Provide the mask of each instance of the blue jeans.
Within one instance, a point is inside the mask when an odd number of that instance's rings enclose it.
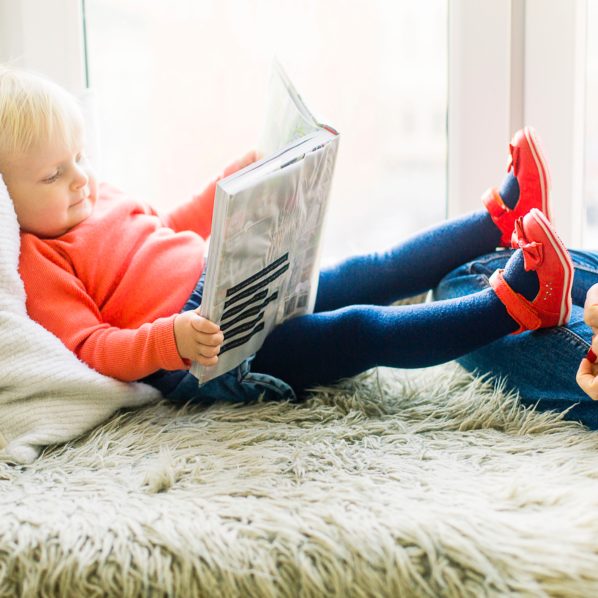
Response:
[[[467,370],[503,378],[508,388],[519,391],[522,403],[528,405],[537,405],[538,409],[563,411],[570,408],[564,419],[580,421],[591,429],[598,429],[598,403],[590,399],[577,385],[575,378],[578,367],[590,346],[592,336],[591,329],[583,322],[583,306],[587,290],[598,281],[598,253],[570,250],[575,267],[573,290],[573,308],[570,323],[565,326],[507,336],[468,354],[456,360]],[[512,251],[499,251],[481,257],[455,269],[444,278],[434,291],[434,299],[448,299],[470,294],[488,287],[488,279],[495,269],[503,268]]]
[[[245,403],[253,402],[259,399],[266,400],[296,400],[296,395],[289,385],[273,376],[252,372],[250,366],[253,358],[249,358],[236,368],[200,386],[197,379],[189,372],[185,370],[160,370],[140,380],[158,389],[166,399],[178,403],[185,403],[190,402],[207,405],[217,401],[225,401]],[[181,312],[195,309],[200,306],[206,274],[202,274]]]

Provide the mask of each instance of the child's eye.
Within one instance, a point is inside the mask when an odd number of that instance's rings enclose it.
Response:
[[[59,178],[60,174],[60,171],[58,170],[52,175],[44,179],[43,180],[44,183],[51,183],[55,181]]]

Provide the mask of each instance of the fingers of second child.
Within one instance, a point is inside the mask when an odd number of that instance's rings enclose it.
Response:
[[[592,363],[585,357],[581,362],[576,376],[576,380],[581,389],[593,400],[598,400],[598,365]]]
[[[587,325],[592,328],[594,334],[598,333],[598,284],[591,286],[587,293],[584,308],[584,320]]]

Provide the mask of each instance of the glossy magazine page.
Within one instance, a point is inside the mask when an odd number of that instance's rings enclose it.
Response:
[[[319,126],[295,94],[292,98],[289,85],[279,69],[279,88],[272,96],[271,107],[278,125],[270,127],[270,154],[259,162],[221,181],[217,187],[211,240],[206,272],[206,279],[200,313],[205,317],[219,324],[224,334],[224,341],[217,366],[209,367],[193,364],[191,372],[204,383],[232,369],[257,351],[270,331],[286,319],[312,311],[317,290],[322,230],[331,186],[339,139],[338,133]],[[278,146],[285,139],[288,145]]]
[[[266,116],[258,146],[258,150],[265,156],[271,155],[294,141],[319,130],[321,127],[315,118],[307,108],[299,94],[279,63],[275,61],[272,66],[268,92]]]

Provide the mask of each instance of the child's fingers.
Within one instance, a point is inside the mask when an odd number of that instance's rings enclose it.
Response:
[[[258,159],[259,155],[256,149],[252,150],[251,150],[244,155],[240,160],[241,164],[245,166],[250,164],[254,162]]]
[[[595,334],[598,330],[598,304],[595,304],[586,302],[584,309],[584,321],[588,326],[592,328]]]
[[[224,335],[220,332],[213,334],[207,334],[196,331],[193,337],[196,343],[202,345],[209,346],[213,347],[222,345],[224,341]]]
[[[253,163],[259,159],[259,155],[258,151],[254,149],[249,151],[238,160],[236,164],[239,169],[243,168]]]
[[[598,283],[589,288],[586,294],[585,307],[587,307],[590,305],[594,305],[598,304]]]
[[[253,163],[261,158],[261,154],[256,150],[251,150],[244,155],[239,159],[234,162],[225,168],[223,173],[225,177]]]
[[[201,344],[197,344],[196,348],[196,352],[198,356],[209,358],[215,357],[219,354],[220,350],[220,345],[216,346],[209,346]]]
[[[195,330],[202,333],[209,334],[214,334],[219,332],[220,330],[219,326],[213,322],[197,314],[191,320],[191,324]]]
[[[593,329],[596,334],[598,327],[598,283],[589,288],[586,294],[586,298],[584,304],[584,322]]]
[[[593,363],[585,357],[581,362],[576,375],[576,380],[581,389],[594,400],[598,400],[598,378],[595,373]]]
[[[587,393],[590,386],[593,378],[592,373],[592,364],[588,359],[584,358],[581,362],[578,369],[576,376],[576,380],[579,386]]]
[[[215,357],[209,358],[199,355],[198,355],[194,361],[198,362],[200,365],[205,366],[213,366],[217,364],[218,362],[218,357]]]

